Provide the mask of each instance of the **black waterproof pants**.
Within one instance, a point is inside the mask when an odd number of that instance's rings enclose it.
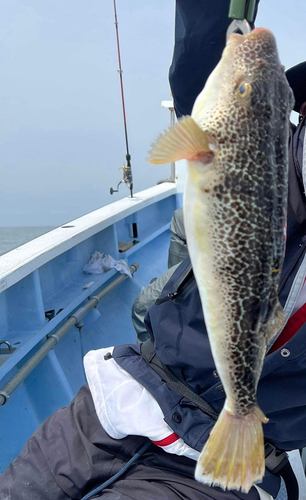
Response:
[[[112,439],[106,433],[98,421],[89,388],[85,385],[67,408],[60,409],[43,423],[28,441],[21,453],[0,478],[0,500],[57,500],[80,499],[92,489],[106,480],[119,471],[147,440],[147,438],[132,436],[119,440]],[[187,458],[168,454],[153,444],[119,480],[102,492],[98,498],[113,500],[213,500],[236,500],[241,497],[250,500],[258,500],[259,496],[254,487],[248,495],[237,497],[236,492],[225,492],[217,488],[211,488],[195,481],[193,477],[195,462]]]
[[[110,438],[103,429],[97,417],[89,389],[86,384],[67,408],[60,409],[44,422],[31,437],[17,458],[0,478],[0,500],[56,500],[79,499],[95,487],[108,479],[121,469],[126,463],[147,440],[147,438],[132,436],[118,440]],[[187,458],[168,454],[153,444],[119,480],[102,492],[98,498],[117,500],[184,500],[237,500],[236,493],[223,491],[218,488],[210,488],[195,481],[193,477],[195,462]],[[258,500],[259,496],[256,490],[252,489],[250,493],[242,497],[251,500]]]
[[[176,0],[175,37],[175,44],[172,62],[169,75],[169,79],[177,117],[190,115],[195,99],[202,90],[207,79],[219,61],[226,43],[226,33],[231,20],[228,16],[230,4],[230,0]],[[259,0],[255,0],[255,19],[257,12]]]

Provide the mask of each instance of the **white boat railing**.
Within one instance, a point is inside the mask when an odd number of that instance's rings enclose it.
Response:
[[[167,182],[144,190],[135,194],[133,198],[127,197],[105,206],[59,227],[13,250],[1,256],[0,257],[0,293],[13,285],[46,263],[60,255],[85,240],[122,219],[146,207],[177,193],[177,186],[173,183]]]

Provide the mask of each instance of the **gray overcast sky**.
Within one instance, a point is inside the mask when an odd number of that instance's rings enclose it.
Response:
[[[125,149],[112,0],[1,0],[0,39],[0,65],[1,69],[0,92],[0,171],[1,175],[0,196],[0,226],[21,225],[59,225],[129,194],[126,186],[121,186],[119,195],[110,196],[109,187],[115,187],[121,176],[120,168],[125,160]],[[144,189],[169,176],[170,166],[152,166],[145,161],[151,141],[169,124],[169,112],[161,107],[161,101],[170,98],[168,71],[172,56],[174,32],[174,0],[117,0],[117,5],[130,147],[134,177],[135,192]],[[281,59],[286,68],[306,59],[305,28],[306,0],[261,0],[257,25],[271,28],[277,38]]]

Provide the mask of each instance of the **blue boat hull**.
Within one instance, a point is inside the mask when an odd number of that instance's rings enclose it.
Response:
[[[82,361],[83,357],[89,350],[137,341],[131,318],[131,311],[134,300],[151,279],[160,275],[166,270],[170,237],[169,225],[173,212],[181,203],[181,196],[174,194],[134,212],[120,219],[68,249],[34,270],[22,279],[0,293],[0,315],[1,339],[8,340],[16,350],[11,354],[0,356],[0,388],[5,388],[7,383],[46,341],[47,336],[55,332],[81,306],[119,276],[118,272],[112,270],[102,275],[86,275],[82,269],[93,251],[98,250],[110,254],[116,259],[124,258],[130,266],[134,261],[140,266],[132,279],[128,278],[102,299],[99,304],[84,317],[81,331],[75,327],[71,328],[58,344],[44,358],[14,391],[4,406],[0,406],[0,473],[4,471],[12,460],[16,457],[29,437],[43,420],[59,408],[67,405],[86,381]],[[118,253],[118,241],[132,242],[136,240],[132,225],[136,220],[138,233],[137,242],[124,254]],[[44,313],[49,310],[60,311],[50,322]],[[87,289],[83,287],[90,282],[95,282]]]

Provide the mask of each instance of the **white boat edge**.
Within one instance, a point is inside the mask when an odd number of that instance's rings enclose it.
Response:
[[[133,198],[127,197],[121,199],[64,224],[49,232],[1,256],[0,257],[0,293],[13,285],[43,265],[74,246],[124,218],[156,202],[178,193],[178,188],[176,184],[168,182],[160,184],[136,193]]]

